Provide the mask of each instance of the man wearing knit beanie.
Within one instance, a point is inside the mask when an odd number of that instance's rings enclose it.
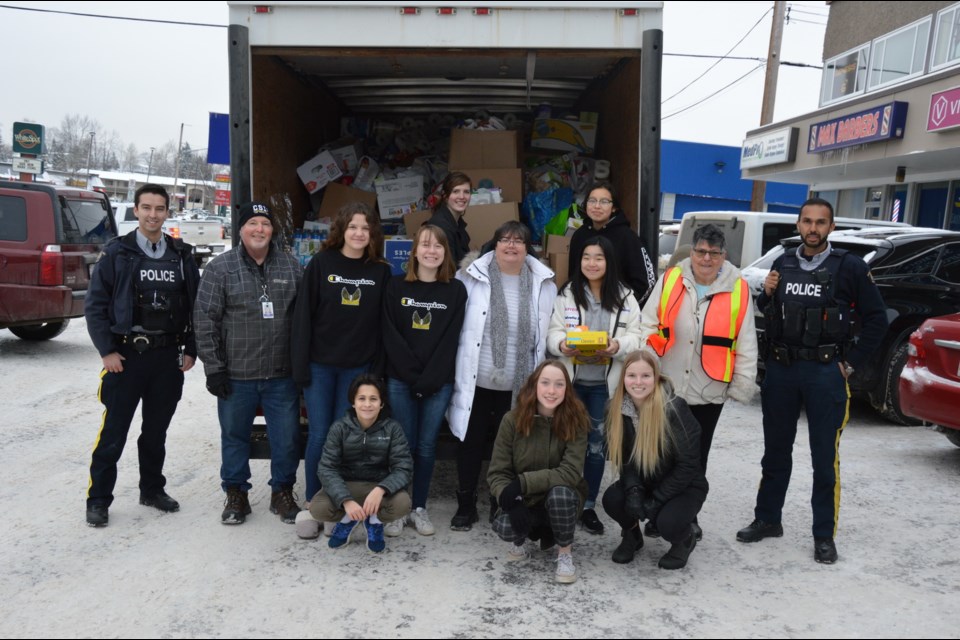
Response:
[[[299,393],[291,375],[290,334],[293,304],[302,273],[299,263],[291,254],[272,242],[274,218],[269,207],[261,202],[250,202],[239,207],[237,246],[213,259],[203,272],[194,316],[199,356],[204,365],[208,391],[216,397],[221,427],[221,480],[226,496],[221,523],[234,525],[243,523],[251,511],[248,495],[250,488],[250,437],[257,406],[263,407],[271,453],[271,511],[279,516],[283,522],[293,524],[300,508],[293,490],[300,458],[299,425]]]

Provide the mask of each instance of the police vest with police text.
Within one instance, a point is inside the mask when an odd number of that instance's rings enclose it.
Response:
[[[742,278],[737,278],[732,291],[713,294],[704,317],[701,356],[701,364],[705,373],[712,379],[729,383],[732,379],[736,354],[737,340],[749,303],[749,287]],[[674,345],[676,320],[685,295],[681,267],[674,267],[665,272],[663,287],[658,307],[658,333],[648,337],[648,343],[661,358]]]
[[[771,340],[797,347],[813,347],[843,342],[849,332],[850,305],[835,299],[837,276],[846,250],[832,249],[819,268],[809,271],[800,268],[800,258],[792,251],[783,257],[780,270],[780,281],[775,294],[774,315],[775,319],[770,336]]]
[[[188,322],[185,283],[179,256],[169,248],[162,258],[141,257],[135,269],[134,280],[136,301],[134,307],[134,327],[140,326],[144,332],[155,334],[176,334],[184,331]]]

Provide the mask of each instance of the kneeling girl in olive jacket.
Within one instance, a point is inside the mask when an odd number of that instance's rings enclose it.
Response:
[[[581,401],[577,398],[565,368],[557,361],[545,361],[539,365],[521,387],[515,408],[504,416],[494,446],[487,478],[492,495],[498,497],[499,509],[493,523],[494,530],[502,539],[511,543],[508,559],[519,560],[527,557],[526,539],[540,540],[542,550],[559,544],[556,580],[563,583],[575,582],[576,576],[572,555],[572,544],[577,519],[587,495],[587,487],[582,475],[590,420]]]

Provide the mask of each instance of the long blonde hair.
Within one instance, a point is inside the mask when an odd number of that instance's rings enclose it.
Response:
[[[618,385],[611,399],[607,413],[605,427],[609,456],[616,468],[621,469],[626,460],[632,462],[645,478],[653,476],[667,454],[673,447],[673,436],[667,414],[668,394],[663,385],[667,380],[661,373],[659,358],[650,349],[642,349],[629,354],[625,360]],[[625,453],[623,449],[623,421],[622,408],[625,398],[632,403],[632,399],[625,391],[625,377],[630,366],[641,361],[646,362],[654,372],[654,388],[642,405],[636,407],[637,418],[634,425],[636,433],[633,450]]]

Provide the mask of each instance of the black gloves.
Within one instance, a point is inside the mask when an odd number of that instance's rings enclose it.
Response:
[[[643,499],[643,514],[642,518],[654,523],[656,522],[656,518],[663,505],[661,502],[652,496],[648,496]]]
[[[514,506],[508,511],[508,514],[514,535],[514,539],[518,539],[521,536],[526,537],[530,531],[531,525],[531,515],[529,509],[525,506],[521,500],[516,502]]]
[[[498,503],[503,511],[508,513],[515,507],[518,502],[522,505],[522,493],[520,479],[516,478],[508,485],[504,488],[499,497]]]
[[[209,392],[218,398],[225,399],[232,393],[228,372],[218,372],[207,376],[206,387]]]
[[[639,520],[643,519],[644,511],[643,502],[644,496],[639,486],[633,486],[626,491],[625,508],[624,506],[625,514],[632,520]]]

